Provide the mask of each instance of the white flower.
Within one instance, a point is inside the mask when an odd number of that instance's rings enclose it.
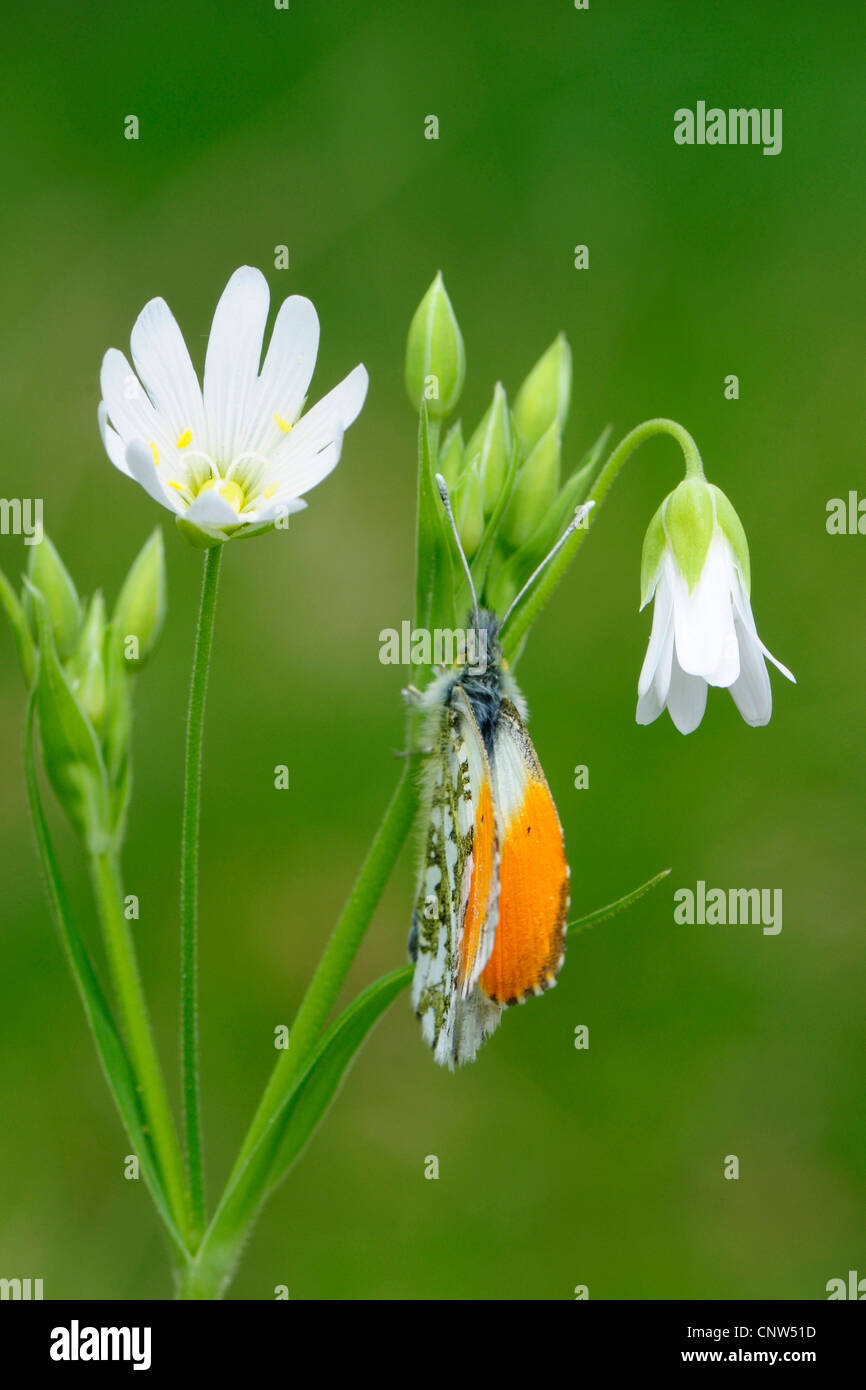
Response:
[[[652,633],[638,683],[637,723],[649,724],[667,707],[676,728],[685,735],[699,726],[705,709],[708,685],[728,688],[744,720],[753,727],[767,724],[772,712],[772,695],[765,657],[794,683],[794,675],[771,654],[758,635],[750,604],[748,546],[737,515],[723,492],[709,484],[688,480],[661,505],[645,541],[642,608],[654,597]]]
[[[317,356],[319,328],[315,307],[303,296],[288,297],[279,309],[263,364],[259,368],[270,296],[265,278],[257,269],[242,267],[233,274],[217,305],[207,347],[202,391],[179,327],[164,299],[152,299],[140,313],[130,336],[134,371],[122,352],[110,348],[102,361],[99,427],[110,461],[176,516],[180,528],[194,543],[206,546],[265,529],[307,505],[300,498],[331,472],[339,460],[343,435],[363,406],[369,378],[361,364],[305,414],[301,414]]]

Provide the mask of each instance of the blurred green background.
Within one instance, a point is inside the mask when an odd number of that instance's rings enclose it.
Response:
[[[229,1296],[268,1299],[284,1283],[293,1298],[567,1298],[583,1283],[593,1298],[823,1298],[826,1280],[866,1266],[864,1234],[864,539],[825,533],[826,500],[863,485],[863,9],[850,4],[740,3],[494,4],[222,3],[32,7],[8,18],[2,106],[2,496],[43,496],[46,526],[83,589],[116,593],[128,563],[156,522],[165,518],[171,610],[161,649],[138,685],[135,794],[124,866],[142,909],[136,933],[163,1056],[177,1096],[177,871],[184,716],[200,561],[152,502],[108,465],[96,432],[99,362],[153,294],[170,301],[200,368],[214,303],[232,269],[248,262],[266,271],[275,304],[292,291],[314,298],[323,328],[315,395],[364,360],[372,391],[338,468],[289,531],[226,552],[209,707],[202,856],[201,1013],[209,1187],[219,1188],[273,1059],[273,1027],[291,1016],[396,779],[404,672],[378,663],[378,631],[411,616],[415,423],[401,382],[405,328],[434,271],[441,266],[466,338],[469,376],[460,412],[471,430],[499,377],[510,392],[560,328],[575,348],[575,388],[564,445],[571,465],[610,420],[618,437],[647,415],[672,414],[697,436],[709,473],[737,505],[752,543],[754,608],[763,639],[798,675],[797,689],[773,676],[776,710],[769,728],[747,729],[726,692],[712,694],[701,730],[684,740],[665,717],[647,730],[634,725],[635,688],[650,621],[637,615],[639,554],[644,527],[681,467],[671,441],[653,441],[633,460],[520,664],[536,744],[561,812],[571,861],[575,914],[606,902],[670,863],[673,877],[627,916],[574,940],[557,990],[509,1016],[476,1065],[453,1077],[432,1066],[404,998],[385,1016],[312,1147],[262,1218]],[[44,1277],[46,1297],[169,1297],[166,1254],[144,1187],[121,1177],[126,1149],[42,897],[20,772],[23,691],[7,632],[0,634],[0,1018],[0,1275]],[[700,878],[712,885],[783,888],[784,931],[674,925],[671,892]],[[672,112],[697,102],[784,108],[784,149],[676,147]],[[403,960],[412,894],[412,854],[405,853],[352,972],[355,989]],[[83,925],[93,920],[75,844],[55,817],[65,872]],[[0,537],[0,565],[16,576],[26,559],[20,538]],[[273,790],[273,767],[290,765],[291,791]],[[573,269],[574,244],[589,244],[590,270]],[[589,1025],[590,1051],[574,1051],[575,1025]],[[740,401],[724,400],[724,376],[739,375]],[[274,270],[274,246],[289,245],[291,269]],[[573,789],[575,764],[590,766],[589,790]],[[729,1153],[740,1156],[740,1181],[721,1177]],[[127,113],[141,121],[139,142],[122,138]],[[428,113],[440,117],[439,142],[422,138]],[[440,1157],[439,1182],[423,1179],[427,1154]]]

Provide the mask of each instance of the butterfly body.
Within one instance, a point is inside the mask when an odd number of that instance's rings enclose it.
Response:
[[[413,1003],[437,1062],[452,1067],[474,1058],[481,1043],[498,1025],[503,1009],[552,986],[563,960],[569,874],[557,812],[526,727],[526,705],[501,656],[496,616],[482,609],[474,618],[484,666],[460,667],[437,678],[420,698],[426,713],[429,746],[422,804],[423,846],[409,950],[415,964]]]

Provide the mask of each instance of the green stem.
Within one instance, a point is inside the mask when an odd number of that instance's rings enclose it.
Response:
[[[282,1052],[274,1068],[237,1160],[236,1169],[244,1162],[287,1093],[325,1025],[348,973],[370,920],[413,823],[417,802],[415,779],[407,766],[401,778],[304,997],[291,1030],[289,1048]]]
[[[561,580],[595,520],[600,507],[620,471],[633,452],[650,438],[660,434],[667,434],[675,439],[684,454],[687,478],[703,477],[703,466],[696,443],[688,431],[674,420],[663,418],[653,418],[638,425],[619,442],[606,461],[584,503],[594,503],[587,525],[576,529],[546,569],[535,586],[516,610],[503,631],[502,643],[505,656],[511,660],[519,650],[523,638]]]
[[[408,766],[404,771],[303,1000],[291,1030],[290,1045],[276,1063],[212,1221],[191,1264],[181,1277],[178,1297],[184,1300],[218,1299],[229,1279],[266,1193],[269,1170],[282,1139],[281,1111],[315,1047],[351,966],[363,936],[412,825],[417,803],[415,779]]]
[[[206,1221],[201,1123],[197,989],[198,857],[201,799],[202,746],[207,687],[222,548],[221,544],[205,551],[200,607],[195,642],[187,722],[181,855],[181,1064],[185,1145],[189,1178],[193,1243],[198,1244]]]
[[[51,912],[75,984],[78,992],[105,1077],[120,1115],[141,1165],[142,1176],[170,1236],[176,1261],[185,1262],[187,1251],[171,1210],[165,1189],[164,1179],[148,1128],[139,1087],[107,1000],[102,989],[86,945],[75,924],[48,831],[37,781],[33,752],[33,721],[35,696],[32,691],[28,701],[25,725],[24,757],[26,783],[31,814]]]
[[[188,1195],[182,1157],[153,1039],[130,931],[123,909],[124,896],[118,860],[114,850],[90,854],[89,860],[93,889],[101,921],[108,959],[131,1063],[140,1089],[142,1103],[173,1216],[185,1240],[189,1237]]]

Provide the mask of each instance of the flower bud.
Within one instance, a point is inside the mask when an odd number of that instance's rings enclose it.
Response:
[[[39,657],[37,696],[40,735],[46,772],[60,803],[76,831],[92,852],[99,852],[106,847],[109,837],[108,792],[104,765],[93,729],[75,694],[58,659],[48,605],[42,593],[31,586],[28,591],[38,635]]]
[[[82,610],[75,585],[54,546],[47,536],[43,536],[42,542],[31,549],[28,573],[29,582],[45,598],[46,610],[60,661],[67,661],[75,649],[82,620]],[[36,621],[32,613],[32,597],[28,594],[25,603],[35,635]]]
[[[445,480],[450,492],[454,490],[463,471],[465,449],[461,424],[459,420],[449,431],[440,449],[438,459],[438,470]]]
[[[467,558],[471,558],[477,550],[482,540],[484,525],[483,490],[479,465],[476,461],[464,475],[459,485],[454,498],[454,515],[459,537]]]
[[[515,423],[525,454],[532,450],[553,422],[557,421],[561,431],[567,417],[571,393],[572,363],[571,348],[562,332],[533,367],[518,390],[514,410]]]
[[[96,731],[100,729],[105,716],[106,704],[106,680],[103,659],[103,649],[106,619],[104,600],[101,593],[97,592],[92,598],[75,652],[67,665],[67,673],[73,693]]]
[[[532,535],[553,503],[559,491],[561,456],[560,429],[558,419],[554,420],[532,450],[519,471],[512,498],[502,528],[503,538],[515,549],[526,543]]]
[[[465,378],[465,353],[462,335],[439,271],[413,316],[408,337],[405,370],[406,385],[411,405],[419,411],[425,401],[431,419],[445,418],[454,408],[461,394]]]
[[[166,585],[163,537],[161,530],[157,527],[145,544],[131,566],[117,601],[112,621],[128,665],[139,670],[153,650],[162,630],[166,607]]]
[[[467,464],[471,465],[478,459],[483,491],[483,504],[486,517],[492,513],[507,478],[513,447],[513,432],[506,394],[501,383],[497,383],[494,392],[493,401],[466,446],[465,457]]]

